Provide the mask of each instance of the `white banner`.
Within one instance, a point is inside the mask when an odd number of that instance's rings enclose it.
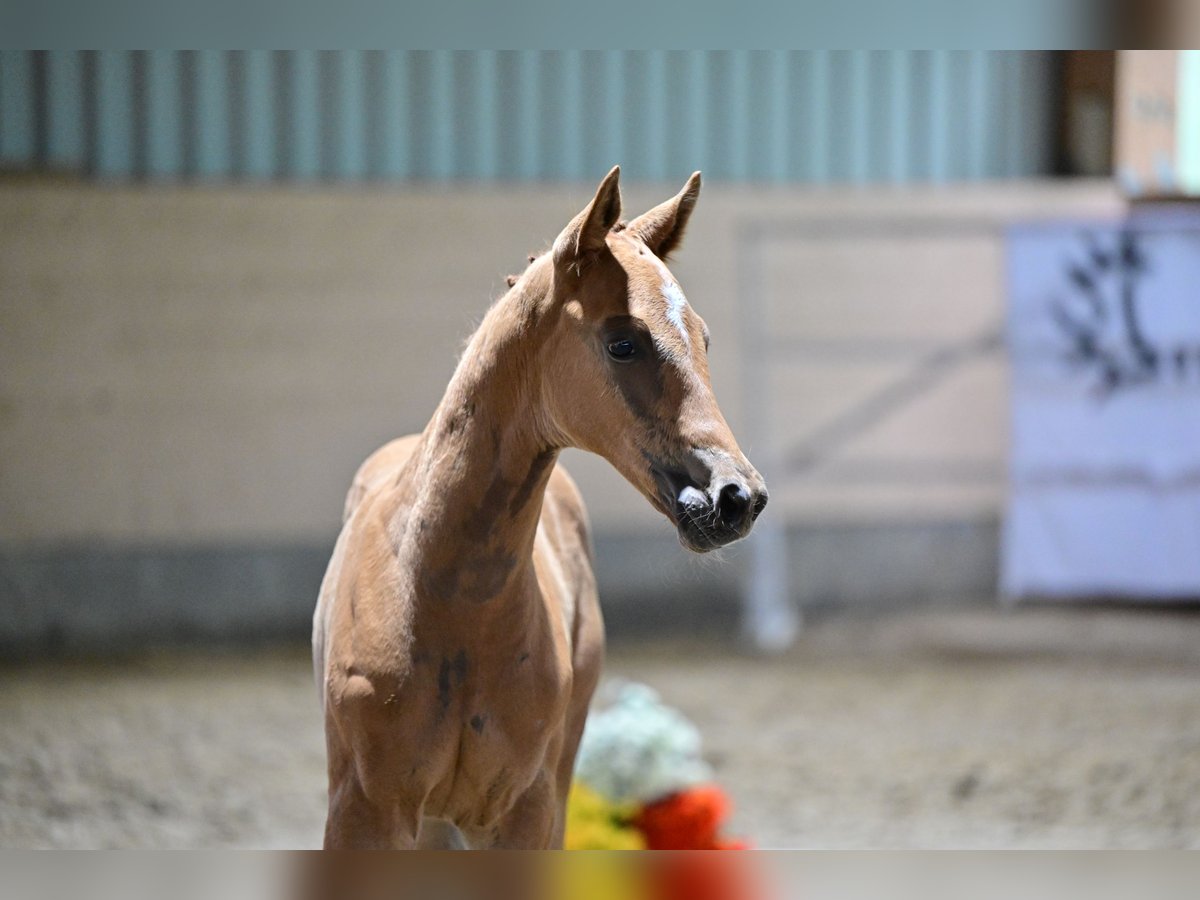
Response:
[[[1155,598],[1200,598],[1200,214],[1141,215],[1120,223],[1032,225],[1014,229],[1009,236],[1009,344],[1013,370],[1010,488],[1002,557],[1002,591],[1009,596],[1115,596]]]

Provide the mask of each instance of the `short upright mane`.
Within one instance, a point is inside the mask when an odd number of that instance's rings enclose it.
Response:
[[[619,233],[625,231],[628,226],[628,222],[622,219],[616,222],[610,230],[610,233]],[[539,253],[531,254],[527,255],[527,264],[532,264],[534,263],[551,251],[547,248]],[[510,274],[506,276],[506,283],[509,288],[513,288],[523,275],[520,274]]]

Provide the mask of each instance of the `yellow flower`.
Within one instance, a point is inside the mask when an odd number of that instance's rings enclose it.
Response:
[[[652,900],[646,877],[646,868],[640,857],[610,852],[554,854],[550,871],[553,897],[563,900]],[[569,795],[565,849],[594,851],[635,850],[644,849],[644,843],[639,832],[629,824],[629,808],[614,804],[588,788],[576,784]]]
[[[573,784],[568,798],[567,823],[564,847],[569,850],[633,850],[644,849],[644,841],[640,833],[630,824],[637,811],[633,804],[615,804],[578,781]]]

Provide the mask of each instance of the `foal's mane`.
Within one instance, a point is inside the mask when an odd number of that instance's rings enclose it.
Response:
[[[510,289],[515,286],[522,276],[519,274],[509,274],[504,281]],[[535,254],[529,254],[527,257],[527,265],[531,265],[551,250],[547,249]],[[618,233],[625,230],[628,223],[624,220],[620,220],[612,226],[609,233]]]

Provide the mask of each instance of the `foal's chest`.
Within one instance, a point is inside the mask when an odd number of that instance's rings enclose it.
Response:
[[[444,654],[436,662],[433,684],[437,737],[434,745],[453,749],[444,754],[428,794],[428,814],[444,816],[468,827],[485,827],[502,815],[547,766],[554,767],[561,744],[566,710],[571,693],[572,673],[568,656],[554,652],[553,645],[472,654],[465,650]]]

